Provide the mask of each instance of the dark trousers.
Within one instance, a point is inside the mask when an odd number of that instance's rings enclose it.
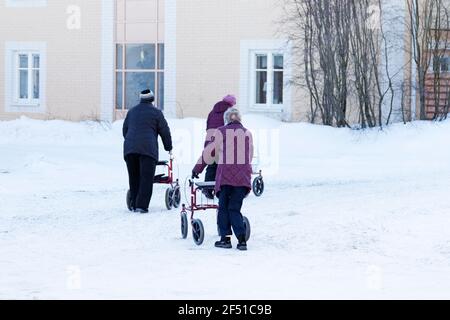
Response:
[[[153,184],[157,161],[154,159],[148,156],[136,154],[130,154],[125,157],[128,171],[131,200],[131,207],[135,209],[139,208],[140,209],[148,210],[153,190]]]
[[[216,179],[216,174],[218,165],[216,164],[211,164],[213,165],[208,165],[206,169],[205,178],[205,182],[209,182],[217,180]]]
[[[205,176],[205,182],[211,182],[216,180],[216,174],[218,165],[217,164],[207,165]],[[206,197],[210,199],[214,199],[214,190],[212,189],[205,189],[203,193],[204,193]]]
[[[244,187],[222,186],[219,195],[218,226],[219,225],[220,236],[223,237],[232,235],[232,229],[237,237],[245,235],[245,227],[243,221],[243,217],[241,213],[241,209],[243,204],[244,199],[248,193],[248,189]]]

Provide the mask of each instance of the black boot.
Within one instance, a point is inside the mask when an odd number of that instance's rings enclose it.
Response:
[[[221,240],[216,242],[215,245],[216,248],[230,249],[232,248],[231,239],[228,237],[221,237]]]
[[[241,251],[247,251],[247,246],[245,238],[245,235],[242,235],[238,237],[238,240],[239,242],[237,246],[237,249]]]
[[[136,210],[134,202],[131,202],[130,204],[130,208],[128,209],[132,212],[136,212],[134,211]]]
[[[134,210],[134,212],[142,214],[146,214],[150,212],[146,209],[145,209],[138,208]]]

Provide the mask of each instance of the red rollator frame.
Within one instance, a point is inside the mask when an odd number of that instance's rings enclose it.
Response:
[[[169,161],[159,161],[156,166],[163,166],[167,168],[167,175],[163,174],[155,175],[154,180],[154,184],[166,184],[170,186],[166,189],[165,198],[165,203],[168,210],[179,207],[181,202],[181,193],[178,179],[174,180],[174,176],[173,174],[174,168],[173,164],[174,158],[171,153]],[[131,197],[128,189],[126,200],[127,206],[130,211],[131,209],[130,201]]]
[[[190,206],[182,205],[181,218],[181,228],[182,238],[186,240],[188,233],[188,212],[190,212],[190,219],[192,230],[193,239],[195,243],[200,246],[203,243],[205,234],[203,224],[201,220],[194,217],[196,211],[216,210],[218,213],[219,206],[215,203],[208,203],[204,204],[202,203],[198,204],[197,197],[198,193],[207,190],[214,190],[215,186],[215,182],[195,182],[189,179],[189,185],[191,194],[190,201]],[[247,242],[250,237],[250,232],[251,232],[249,220],[243,215],[243,220],[246,231],[246,236]]]

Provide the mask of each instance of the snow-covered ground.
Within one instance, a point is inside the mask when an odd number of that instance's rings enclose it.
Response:
[[[23,298],[27,299],[66,298],[233,299],[350,298],[450,298],[450,122],[399,124],[382,131],[376,130],[361,132],[302,124],[285,124],[261,117],[247,116],[243,121],[255,134],[259,151],[259,165],[265,172],[266,191],[262,198],[251,196],[245,201],[244,212],[252,223],[252,234],[248,252],[226,251],[212,248],[216,239],[215,212],[199,213],[205,225],[206,237],[203,246],[197,248],[190,235],[187,240],[180,239],[179,210],[167,211],[164,206],[164,186],[156,186],[149,215],[129,214],[124,203],[127,181],[125,165],[122,159],[121,122],[115,123],[111,129],[96,123],[43,122],[26,119],[0,123],[0,298]],[[176,146],[177,174],[183,184],[200,152],[203,140],[203,119],[170,120]]]

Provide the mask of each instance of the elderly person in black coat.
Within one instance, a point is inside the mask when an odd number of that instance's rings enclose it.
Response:
[[[149,90],[145,90],[140,95],[141,100],[140,104],[129,110],[123,125],[123,135],[125,139],[124,146],[124,156],[128,170],[132,210],[139,213],[147,213],[153,190],[153,185],[155,172],[159,157],[158,152],[158,136],[161,136],[165,151],[172,152],[172,142],[170,129],[167,122],[164,117],[163,113],[152,105],[155,99],[153,93]]]

